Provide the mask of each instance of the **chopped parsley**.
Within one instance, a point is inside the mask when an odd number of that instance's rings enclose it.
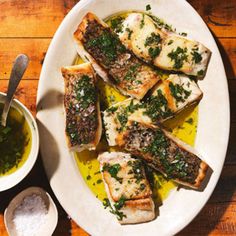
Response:
[[[169,109],[167,100],[160,89],[157,91],[157,95],[153,95],[148,98],[145,104],[145,108],[144,114],[149,116],[153,122],[156,122],[158,120],[166,118],[172,115],[172,111]]]
[[[201,70],[197,72],[198,77],[199,76],[203,76],[204,74],[204,70]]]
[[[106,110],[108,113],[112,113],[113,114],[116,110],[117,112],[118,106],[112,106],[110,107]]]
[[[123,130],[123,129],[127,123],[128,121],[128,114],[126,110],[122,112],[117,114],[117,118],[121,125],[121,130]]]
[[[98,184],[102,183],[102,179],[99,179],[95,182]]]
[[[123,32],[122,31],[122,24],[124,20],[122,17],[118,16],[118,17],[111,19],[110,24],[112,29],[117,33]]]
[[[104,30],[98,37],[91,39],[87,42],[86,43],[86,47],[93,49],[94,47],[99,48],[106,58],[105,59],[105,64],[108,65],[109,65],[110,62],[116,60],[119,53],[124,53],[126,50],[123,44],[122,44],[117,36],[108,30]]]
[[[131,36],[133,32],[134,31],[130,30],[130,28],[128,28],[124,29],[128,32],[128,38],[130,41],[131,37]]]
[[[175,99],[178,105],[178,102],[183,102],[190,96],[191,92],[192,91],[185,90],[182,85],[177,84],[173,84],[171,81],[169,84],[169,89],[170,87],[171,94]]]
[[[147,47],[145,46],[149,46],[154,44],[158,44],[162,41],[161,40],[160,34],[156,34],[153,32],[150,34],[152,35],[146,38],[144,46]]]
[[[91,176],[89,175],[87,175],[86,179],[89,180],[91,180]]]
[[[171,61],[174,61],[174,67],[175,69],[179,69],[182,68],[184,61],[187,61],[188,57],[187,52],[187,48],[182,49],[184,48],[177,47],[177,49],[175,50],[171,50],[173,51],[169,53],[168,56],[169,57],[171,58]]]
[[[141,180],[145,179],[144,173],[142,167],[142,162],[140,160],[136,160],[134,161],[128,161],[128,165],[132,167],[132,168],[129,172],[128,174],[134,174],[134,178],[137,180],[135,181],[138,185],[139,184]]]
[[[157,57],[160,53],[161,52],[161,48],[159,47],[154,48],[150,47],[148,50],[148,52],[151,58],[153,59]]]
[[[120,199],[119,198],[118,202],[115,203],[114,206],[116,210],[120,210],[125,204],[126,198],[122,195]]]
[[[178,149],[176,149],[176,154],[170,158],[169,155],[169,149],[171,145],[171,144],[164,134],[160,129],[159,129],[155,131],[153,139],[151,143],[146,147],[142,150],[146,153],[149,153],[157,158],[159,158],[160,162],[163,167],[168,178],[179,177],[184,177],[188,175],[187,169],[188,165],[184,157]]]
[[[185,121],[187,123],[191,125],[192,125],[194,120],[192,119],[194,118],[189,118],[189,119]]]
[[[145,17],[143,13],[142,15],[142,19],[140,23],[140,28],[142,29],[144,26],[144,17]]]
[[[142,192],[146,187],[147,186],[143,183],[141,183],[139,188]]]
[[[116,163],[118,164],[111,165],[107,163],[105,163],[102,169],[103,172],[106,171],[111,175],[111,177],[115,178],[119,183],[123,183],[122,182],[123,179],[117,176],[119,171],[121,170],[121,168],[120,164]]]
[[[144,46],[146,47],[149,46],[151,47],[148,49],[148,52],[152,59],[153,58],[154,58],[160,54],[161,50],[161,49],[158,45],[161,41],[161,39],[160,34],[155,34],[153,31],[150,36],[146,38]]]
[[[104,198],[103,201],[103,205],[105,209],[108,207],[110,208],[110,213],[114,214],[115,215],[116,215],[118,220],[122,220],[122,219],[127,217],[123,212],[119,211],[124,205],[126,200],[123,196],[119,199],[119,201],[115,203],[113,207],[112,206],[109,200],[110,199]]]
[[[131,65],[128,71],[124,77],[125,80],[129,81],[133,81],[135,80],[138,73],[138,68],[142,65],[138,63],[137,64]]]
[[[134,102],[132,99],[130,103],[127,107],[121,106],[119,112],[118,111],[116,117],[119,122],[121,126],[121,128],[117,131],[122,131],[125,127],[128,121],[128,116],[132,113],[133,113],[140,108],[144,107],[145,106],[141,103],[134,104]]]
[[[187,33],[185,32],[180,33],[178,34],[184,37],[188,36],[187,35]]]
[[[169,31],[171,32],[175,32],[175,31],[172,27],[171,25],[167,24],[161,19],[157,17],[150,14],[148,14],[153,20],[155,22],[155,26],[158,28],[164,28]]]
[[[146,4],[146,11],[152,10],[151,9],[151,7],[149,3],[147,6]]]
[[[88,108],[90,104],[94,104],[96,101],[96,93],[95,88],[93,84],[92,79],[88,76],[83,74],[80,80],[79,79],[76,85],[76,97],[80,105],[84,109]]]
[[[192,56],[192,60],[196,63],[198,63],[202,61],[202,57],[200,53],[197,52],[197,50],[192,50],[191,54]]]

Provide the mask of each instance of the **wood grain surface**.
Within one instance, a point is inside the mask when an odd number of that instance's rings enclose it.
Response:
[[[229,85],[231,108],[231,126],[229,143],[226,160],[222,174],[214,192],[205,206],[196,218],[182,231],[177,235],[236,235],[236,0],[230,0],[226,1],[218,0],[190,0],[188,1],[202,17],[207,24],[215,38],[221,53],[225,67]],[[60,23],[68,12],[78,1],[72,0],[43,0],[39,1],[31,0],[0,0],[0,91],[6,91],[11,66],[15,56],[19,53],[24,53],[28,54],[31,60],[29,67],[17,91],[16,97],[26,105],[35,116],[36,108],[35,104],[39,75],[47,49],[54,34]],[[40,154],[36,164],[28,176],[17,186],[7,191],[0,193],[0,235],[3,236],[7,235],[3,220],[3,213],[10,200],[19,192],[30,186],[41,186],[52,195],[57,204],[59,212],[59,221],[54,235],[59,236],[84,236],[88,234],[70,219],[57,201],[48,183],[41,160]]]

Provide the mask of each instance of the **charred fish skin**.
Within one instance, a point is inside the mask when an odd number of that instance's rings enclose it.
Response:
[[[146,177],[143,165],[139,159],[132,158],[130,154],[121,152],[104,152],[99,155],[98,159],[100,163],[100,167],[108,198],[109,198],[109,205],[112,209],[112,213],[116,215],[120,224],[129,224],[146,222],[152,220],[155,216],[154,203],[152,199],[152,192],[149,184]]]
[[[128,121],[131,120],[148,124],[156,124],[161,123],[173,117],[187,107],[198,103],[201,99],[203,94],[196,82],[192,80],[186,76],[173,74],[169,76],[166,80],[160,82],[153,88],[150,96],[145,100],[141,102],[135,99],[128,99],[122,102],[115,104],[103,112],[103,115],[106,132],[107,139],[110,146],[115,146],[117,137],[121,131],[125,130]]]
[[[167,70],[179,71],[189,75],[200,77],[204,77],[211,55],[211,51],[202,44],[198,42],[179,35],[176,33],[168,31],[160,27],[153,16],[138,12],[129,14],[122,24],[122,29],[118,33],[120,40],[139,58],[162,69]],[[132,34],[128,33],[132,31]]]
[[[69,148],[73,151],[81,151],[85,149],[91,150],[95,149],[100,140],[102,127],[101,124],[100,108],[96,88],[96,77],[90,63],[85,63],[80,65],[64,67],[61,69],[64,80],[65,86],[64,104],[66,116],[66,133],[67,141]]]
[[[135,56],[123,45],[117,35],[106,24],[91,13],[87,13],[74,34],[75,39],[80,48],[77,52],[83,55],[94,64],[97,64],[94,67],[101,76],[125,95],[131,96],[138,99],[142,99],[149,89],[151,89],[160,79],[155,69],[150,66]],[[103,70],[99,70],[98,67]]]
[[[183,185],[193,188],[199,188],[202,182],[205,177],[208,167],[208,165],[203,161],[194,153],[192,148],[182,142],[166,131],[157,126],[153,126],[140,123],[134,121],[130,121],[126,131],[120,134],[117,139],[118,146],[122,147],[127,151],[145,160],[148,165],[165,175],[167,177]]]

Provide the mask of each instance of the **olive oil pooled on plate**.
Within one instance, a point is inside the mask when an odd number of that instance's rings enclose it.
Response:
[[[31,148],[31,132],[29,126],[26,121],[23,115],[19,111],[12,107],[11,107],[8,115],[6,127],[0,126],[0,176],[7,175],[12,173],[22,166],[26,160],[30,152]],[[0,103],[0,116],[3,110],[3,105],[4,104]]]
[[[102,137],[100,143],[95,151],[89,151],[87,150],[76,154],[75,156],[78,167],[81,174],[86,183],[91,190],[99,200],[103,201],[103,199],[108,197],[107,196],[105,191],[105,187],[103,183],[98,160],[97,161],[98,153],[106,151],[123,151],[113,147],[109,147],[105,138],[106,137]],[[163,125],[177,137],[192,146],[194,146],[194,143],[197,131],[198,115],[198,108],[190,107],[174,118],[165,122]],[[167,179],[160,174],[156,172],[152,172],[153,191],[153,195],[157,203],[161,204],[163,200],[167,198],[169,194],[177,185],[172,181]],[[98,82],[98,87],[100,99],[101,111],[116,103],[127,99],[127,97],[123,96],[115,89],[109,85],[105,83],[101,78]],[[124,12],[119,14],[113,15],[105,20],[108,25],[111,26],[118,24],[125,17],[130,13],[128,12]],[[160,75],[162,79],[166,79],[170,72],[166,72],[160,71]],[[75,65],[83,63],[83,60],[79,57],[77,57],[74,62]]]

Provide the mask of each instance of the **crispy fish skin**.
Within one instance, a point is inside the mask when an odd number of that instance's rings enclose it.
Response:
[[[125,95],[133,97],[141,100],[150,88],[151,89],[160,79],[155,70],[141,60],[136,57],[128,50],[125,47],[121,42],[116,34],[102,21],[92,13],[87,13],[78,27],[74,34],[74,37],[77,43],[77,51],[83,58],[90,61],[97,72],[104,80],[116,87],[119,91]]]
[[[143,13],[130,13],[122,23],[123,29],[118,34],[120,39],[137,57],[162,69],[169,70],[179,71],[189,75],[192,75],[202,77],[205,75],[211,54],[210,50],[202,44],[198,42],[160,28],[152,17]],[[128,33],[132,31],[132,34]]]
[[[129,224],[145,222],[149,221],[155,218],[154,203],[152,199],[152,192],[149,185],[145,175],[144,169],[140,161],[140,160],[132,158],[130,154],[119,152],[106,152],[99,155],[98,159],[99,161],[103,179],[106,189],[107,194],[110,202],[113,208],[120,202],[120,198],[124,200],[122,206],[117,210],[125,216],[117,220],[122,224]],[[114,167],[117,171],[117,176],[111,175],[111,173],[114,173]]]
[[[118,146],[124,149],[134,155],[138,156],[144,160],[150,166],[176,182],[181,184],[195,189],[199,188],[204,178],[205,178],[208,167],[207,163],[201,160],[197,155],[195,150],[175,137],[173,135],[157,126],[148,125],[140,123],[134,121],[130,121],[127,130],[119,134],[117,141]]]
[[[106,135],[108,142],[110,146],[116,146],[116,139],[120,132],[125,129],[126,123],[130,120],[141,122],[147,124],[155,124],[166,121],[166,120],[171,118],[180,112],[187,107],[197,103],[201,100],[203,94],[196,82],[184,75],[173,74],[163,81],[154,86],[152,90],[151,95],[147,100],[141,102],[135,99],[129,99],[115,104],[103,112],[103,117],[106,131]]]
[[[100,107],[96,90],[96,76],[90,63],[85,63],[80,65],[64,67],[61,70],[64,79],[65,87],[64,104],[66,116],[66,131],[67,143],[69,147],[72,151],[82,151],[86,149],[94,150],[99,142],[101,136],[102,130],[102,125],[100,111]]]

